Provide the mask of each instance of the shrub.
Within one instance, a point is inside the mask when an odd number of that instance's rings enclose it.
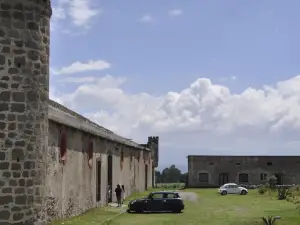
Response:
[[[258,193],[262,195],[266,193],[265,192],[267,191],[267,188],[263,186],[262,186],[258,188]]]
[[[276,187],[277,180],[276,176],[272,175],[272,176],[267,177],[267,183],[270,189],[274,190]]]
[[[262,219],[264,225],[274,225],[277,218],[275,217],[270,216],[266,217],[262,217],[261,219]]]
[[[156,186],[156,188],[163,189],[183,189],[185,187],[185,183],[157,183]]]
[[[277,190],[277,194],[278,200],[282,200],[287,198],[290,194],[291,188],[287,187],[278,187]]]
[[[295,196],[300,196],[300,186],[293,186],[291,189],[292,195]]]

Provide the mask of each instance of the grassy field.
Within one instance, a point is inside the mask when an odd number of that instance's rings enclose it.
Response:
[[[250,225],[259,224],[254,221],[260,221],[260,217],[269,215],[274,216],[280,216],[283,218],[275,223],[278,225],[300,225],[300,210],[296,208],[296,204],[285,200],[277,200],[275,196],[267,194],[259,195],[256,190],[251,190],[248,196],[233,195],[221,196],[217,194],[215,189],[192,189],[184,191],[195,192],[198,196],[198,200],[195,202],[191,202],[185,201],[186,208],[183,213],[179,214],[163,213],[165,214],[125,214],[117,217],[105,225],[141,225],[139,224],[148,225],[152,224],[161,225],[193,225],[197,224],[208,225]],[[112,217],[119,212],[115,209],[97,209],[68,221],[63,221],[64,225],[69,224],[75,225],[84,224],[100,224],[110,217]],[[147,195],[145,193],[132,196],[129,198],[131,199]],[[60,222],[56,222],[54,225],[63,224]]]

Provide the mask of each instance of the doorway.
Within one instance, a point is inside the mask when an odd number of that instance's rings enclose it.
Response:
[[[220,173],[219,176],[219,185],[221,186],[229,182],[229,174],[227,173]]]
[[[101,199],[101,160],[97,160],[96,169],[96,181],[97,179],[96,184],[96,200],[98,203]]]
[[[111,193],[108,197],[108,203],[111,203],[112,202],[112,198],[113,182],[113,160],[112,155],[108,155],[108,161],[107,176],[107,183],[111,190],[111,192],[109,193]]]
[[[277,185],[283,185],[283,178],[282,174],[274,174],[277,180],[275,181],[277,181]]]
[[[152,171],[152,188],[156,187],[155,186],[155,169],[153,166]]]
[[[147,190],[148,186],[148,166],[146,163],[145,168],[145,190]]]

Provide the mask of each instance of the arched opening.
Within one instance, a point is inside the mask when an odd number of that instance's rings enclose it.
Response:
[[[60,154],[60,161],[64,164],[66,160],[67,146],[67,140],[66,131],[64,127],[61,131],[60,136],[59,144]]]
[[[93,142],[94,141],[90,140],[87,153],[88,155],[88,164],[90,168],[92,167],[93,157]]]
[[[109,192],[108,199],[107,198],[108,202],[108,203],[112,202],[112,192],[113,188],[112,190],[113,182],[113,159],[112,155],[108,155],[107,162],[107,172],[108,194]]]
[[[145,190],[149,189],[148,188],[148,166],[146,163],[145,168]]]
[[[248,183],[249,181],[249,175],[246,173],[240,173],[239,176],[239,183]]]
[[[96,158],[96,200],[98,203],[101,199],[101,170],[102,172],[101,167],[101,154],[100,156],[97,160]]]
[[[229,173],[220,173],[219,176],[219,185],[221,186],[227,183],[229,183]]]

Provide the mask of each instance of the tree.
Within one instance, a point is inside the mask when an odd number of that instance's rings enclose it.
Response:
[[[186,183],[187,181],[187,175],[189,174],[186,173],[184,173],[180,175],[180,183]]]
[[[161,183],[162,182],[161,177],[161,172],[159,171],[155,171],[155,178],[156,182],[154,183]]]
[[[161,182],[164,183],[179,183],[182,177],[181,171],[178,168],[177,169],[175,165],[172,165],[168,168],[166,168],[162,171],[161,176]]]

